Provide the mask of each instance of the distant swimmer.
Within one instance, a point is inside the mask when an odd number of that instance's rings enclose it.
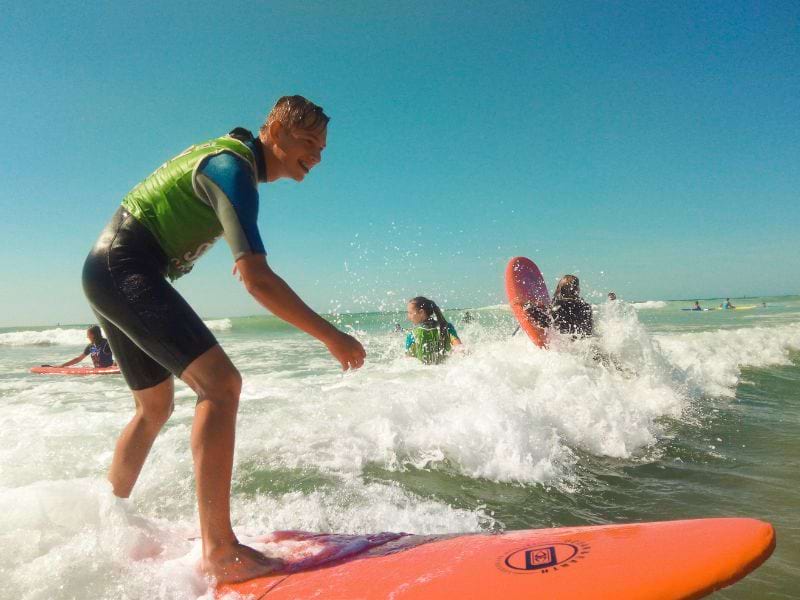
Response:
[[[608,293],[607,297],[608,301],[612,302],[617,300],[617,296],[615,292],[613,291],[612,291]]]
[[[446,320],[442,312],[435,302],[425,297],[419,296],[410,300],[407,305],[407,316],[413,327],[407,336],[405,346],[407,356],[415,357],[425,364],[438,364],[444,361],[454,347],[462,344],[453,325]]]
[[[699,303],[700,302],[696,300],[692,309],[690,310],[697,311],[701,311],[703,310]]]
[[[95,325],[88,328],[86,333],[89,343],[80,355],[58,366],[59,367],[68,367],[80,362],[88,356],[92,358],[91,359],[95,368],[106,368],[115,365],[111,348],[107,339],[103,338],[101,330],[99,326]]]
[[[400,323],[396,323],[395,325],[394,332],[397,333],[402,333],[404,330]]]
[[[463,322],[467,324],[473,322],[474,318],[469,311],[466,311],[463,317]]]
[[[83,288],[108,339],[136,403],[136,413],[119,436],[108,476],[116,497],[129,498],[155,438],[174,409],[174,377],[181,378],[197,395],[191,438],[202,547],[200,568],[219,583],[241,581],[270,574],[284,564],[240,543],[231,527],[230,500],[236,420],[242,384],[241,375],[200,317],[168,281],[189,273],[198,259],[222,236],[232,251],[234,267],[246,289],[268,311],[321,341],[345,370],[362,367],[366,354],[360,342],[334,327],[305,304],[282,278],[270,268],[257,224],[259,205],[258,184],[289,178],[301,183],[321,160],[326,143],[329,118],[320,107],[301,96],[284,96],[277,101],[256,136],[242,128],[191,147],[169,160],[129,192],[87,258],[83,270]]]
[[[736,307],[731,303],[730,298],[726,298],[726,301],[723,306],[724,309],[735,309]]]

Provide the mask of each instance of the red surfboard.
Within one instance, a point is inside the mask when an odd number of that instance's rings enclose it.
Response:
[[[525,309],[526,305],[549,313],[550,307],[550,299],[545,282],[539,269],[533,261],[524,257],[515,257],[510,260],[505,270],[505,288],[511,309],[521,328],[536,345],[540,347],[546,346],[548,338],[547,328],[540,326],[532,316]]]
[[[103,368],[85,367],[65,367],[43,366],[30,368],[30,372],[35,374],[52,375],[71,375],[75,376],[98,375],[120,374],[120,370],[118,366],[107,367]]]
[[[474,600],[516,600],[578,598],[585,600],[671,600],[700,598],[735,582],[762,564],[773,552],[776,537],[771,524],[747,518],[720,518],[633,524],[515,531],[499,534],[477,534],[422,536],[404,534],[344,535],[280,532],[245,542],[270,555],[283,558],[286,566],[282,572],[242,583],[219,586],[216,599],[285,600],[321,599],[330,600],[446,600],[466,598]]]

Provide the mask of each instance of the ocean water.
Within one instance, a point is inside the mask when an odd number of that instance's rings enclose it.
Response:
[[[753,516],[774,523],[779,537],[774,557],[745,580],[712,596],[718,599],[796,598],[800,560],[800,296],[738,300],[755,308],[734,311],[682,312],[689,302],[650,301],[597,306],[595,344],[617,364],[593,361],[589,342],[555,341],[549,352],[536,348],[520,335],[510,338],[514,320],[504,306],[470,309],[475,320],[465,324],[463,310],[446,311],[469,350],[438,367],[425,367],[403,356],[403,335],[392,332],[403,313],[376,313],[330,317],[362,340],[369,354],[365,368],[343,375],[321,345],[269,316],[207,321],[245,378],[238,425],[232,508],[235,530],[244,539],[278,529],[349,532],[401,531],[419,533],[486,531],[723,516]],[[83,325],[0,329],[0,597],[19,599],[210,599],[213,593],[196,568],[199,549],[189,436],[195,400],[189,388],[178,384],[175,413],[157,440],[130,501],[114,500],[105,479],[116,437],[132,413],[132,399],[120,377],[67,378],[29,375],[29,366],[65,360],[79,353],[86,344]]]

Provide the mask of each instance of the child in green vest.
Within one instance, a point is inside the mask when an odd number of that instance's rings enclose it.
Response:
[[[406,355],[415,357],[425,364],[438,364],[444,361],[453,347],[462,344],[454,327],[444,317],[440,309],[434,301],[420,296],[409,300],[407,307],[407,316],[413,327],[406,337]]]

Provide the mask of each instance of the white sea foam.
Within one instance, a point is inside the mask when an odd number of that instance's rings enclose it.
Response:
[[[52,329],[38,330],[23,330],[0,333],[0,346],[42,346],[65,345],[73,346],[87,344],[86,329],[80,328],[65,328],[57,327]],[[232,322],[230,318],[203,321],[210,330],[219,332],[232,330]]]
[[[208,320],[204,321],[205,325],[212,331],[219,331],[217,332],[227,331],[232,329],[232,323],[231,319],[225,318],[224,319]]]
[[[238,452],[259,458],[273,469],[313,469],[325,472],[358,474],[369,463],[391,470],[447,467],[469,477],[525,483],[556,482],[569,476],[577,450],[603,456],[626,457],[654,442],[661,431],[656,421],[663,416],[678,417],[688,401],[682,386],[675,383],[672,367],[637,322],[633,311],[607,328],[601,338],[609,351],[616,351],[623,371],[594,361],[590,344],[555,340],[550,351],[539,350],[521,336],[508,340],[507,333],[485,332],[484,340],[471,346],[469,354],[456,356],[443,366],[431,369],[402,356],[402,341],[395,336],[372,337],[369,348],[373,361],[360,371],[345,376],[332,386],[326,377],[286,378],[283,374],[264,371],[246,376],[241,411],[254,416],[241,419],[242,436]],[[309,366],[323,368],[330,359],[321,352],[315,357],[306,355]],[[269,423],[269,436],[257,435]],[[625,322],[634,327],[634,333],[626,332]],[[264,345],[263,357],[273,353]]]
[[[86,329],[65,329],[61,327],[39,331],[35,330],[25,330],[2,333],[0,333],[0,346],[38,346],[61,345],[78,345],[87,344]]]
[[[630,304],[635,308],[641,310],[648,310],[661,309],[667,307],[667,302],[663,301],[646,301],[642,302],[635,302]]]
[[[469,354],[458,354],[441,367],[427,367],[403,356],[403,335],[385,332],[362,334],[371,361],[360,371],[343,375],[322,344],[299,334],[259,335],[226,341],[226,350],[243,373],[244,387],[239,412],[232,508],[235,529],[243,539],[281,528],[356,533],[395,531],[430,533],[492,529],[500,525],[480,505],[461,509],[404,483],[409,473],[441,470],[437,477],[482,479],[526,485],[547,484],[569,494],[576,486],[581,455],[640,460],[664,433],[664,419],[682,419],[692,405],[707,396],[732,396],[742,368],[787,363],[791,350],[800,349],[800,323],[688,333],[648,334],[631,305],[620,302],[600,305],[596,318],[597,337],[591,342],[554,339],[549,350],[537,349],[522,334],[510,339],[513,323],[507,312],[484,313],[464,331]],[[133,401],[120,378],[73,379],[40,378],[4,368],[16,361],[36,362],[52,351],[28,343],[0,354],[5,376],[0,382],[3,410],[0,414],[0,562],[4,570],[4,594],[16,598],[212,598],[212,593],[195,568],[200,555],[197,527],[190,441],[195,399],[190,389],[178,383],[175,412],[154,446],[129,503],[114,503],[104,480],[117,435],[133,413]]]
[[[733,396],[742,367],[762,367],[789,363],[789,351],[800,349],[800,324],[795,323],[776,327],[753,327],[684,334],[660,335],[656,339],[669,361],[685,371],[690,380],[703,388],[708,395]]]
[[[163,518],[142,515],[146,507],[114,498],[107,483],[94,479],[49,480],[0,492],[0,561],[4,569],[4,597],[32,599],[57,598],[115,598],[213,599],[213,591],[198,570],[201,549],[192,509],[182,518]],[[243,542],[269,531],[298,528],[315,531],[370,533],[383,529],[424,533],[477,530],[493,526],[493,520],[482,513],[457,509],[440,502],[418,498],[394,484],[366,484],[351,478],[332,491],[292,492],[276,496],[260,495],[233,498],[234,527]]]
[[[199,554],[199,545],[187,539],[191,528],[166,521],[137,517],[125,502],[114,499],[108,484],[96,480],[74,479],[49,481],[0,492],[0,561],[7,570],[4,579],[4,597],[32,599],[57,598],[162,598],[179,599],[196,598],[206,593],[208,586],[195,567]]]
[[[504,303],[500,304],[492,305],[470,309],[468,310],[477,311],[486,311],[501,310],[510,311],[510,307],[508,303]]]

